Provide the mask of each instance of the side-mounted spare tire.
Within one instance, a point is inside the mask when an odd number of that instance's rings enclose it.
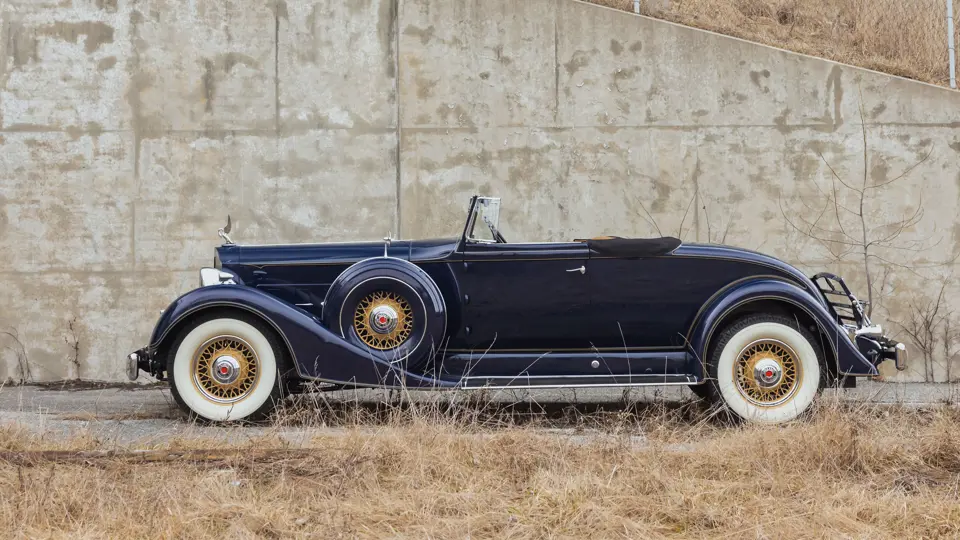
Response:
[[[380,257],[359,262],[344,271],[331,286],[327,293],[322,314],[322,322],[331,331],[339,333],[348,341],[370,352],[373,356],[411,371],[419,371],[439,349],[446,330],[446,307],[441,292],[431,277],[419,267],[402,259]]]

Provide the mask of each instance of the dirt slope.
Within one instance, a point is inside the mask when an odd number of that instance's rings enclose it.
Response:
[[[642,14],[781,48],[926,82],[946,86],[949,82],[945,0],[915,0],[909,3],[898,0],[641,0]],[[592,3],[632,11],[634,7],[634,0],[585,0]]]

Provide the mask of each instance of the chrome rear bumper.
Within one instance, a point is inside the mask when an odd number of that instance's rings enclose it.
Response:
[[[827,307],[837,318],[837,322],[841,329],[850,333],[861,353],[875,366],[886,360],[894,360],[897,369],[901,371],[906,370],[906,349],[904,345],[885,336],[880,325],[874,325],[864,308],[868,304],[857,299],[850,290],[843,279],[836,275],[828,273],[821,273],[810,278],[820,290]]]
[[[905,345],[902,343],[896,343],[893,353],[895,356],[895,363],[897,370],[902,371],[906,370],[906,360],[907,354]]]
[[[855,338],[856,345],[863,356],[874,365],[879,367],[880,363],[889,360],[893,360],[897,369],[901,371],[905,370],[907,357],[905,345],[883,335],[878,327],[875,329],[864,329],[858,332]]]

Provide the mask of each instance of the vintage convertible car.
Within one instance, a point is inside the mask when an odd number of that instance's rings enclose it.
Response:
[[[229,240],[229,225],[219,233],[226,243],[216,249],[213,267],[200,269],[200,287],[179,297],[163,312],[147,346],[127,356],[128,376],[136,380],[140,370],[169,381],[177,403],[191,415],[212,421],[263,419],[283,396],[311,380],[326,388],[369,387],[428,389],[629,387],[645,385],[683,385],[744,419],[759,422],[787,422],[807,410],[823,385],[853,385],[856,377],[876,375],[878,363],[891,358],[901,368],[902,345],[882,335],[840,277],[825,273],[810,278],[784,262],[755,252],[718,245],[684,244],[676,238],[634,239],[607,237],[556,243],[509,243],[498,230],[499,198],[472,197],[463,233],[457,238],[409,241],[385,239],[381,242],[242,246]]]

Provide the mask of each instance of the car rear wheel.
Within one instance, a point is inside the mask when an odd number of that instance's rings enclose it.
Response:
[[[281,370],[286,363],[285,350],[272,330],[256,317],[230,313],[201,317],[183,329],[174,341],[169,354],[167,371],[173,396],[180,407],[192,417],[210,421],[257,421],[265,419],[283,397]]]
[[[816,338],[793,319],[775,315],[753,315],[740,320],[724,329],[717,338],[708,368],[710,379],[708,383],[714,398],[737,417],[748,422],[763,423],[780,423],[794,420],[810,408],[820,389],[822,353]]]

